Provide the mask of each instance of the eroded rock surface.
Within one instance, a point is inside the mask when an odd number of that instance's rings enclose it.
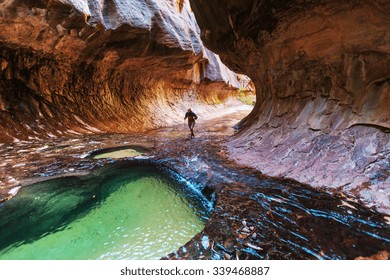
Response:
[[[221,63],[219,57],[204,47],[200,39],[198,27],[187,1],[128,1],[42,0],[38,1],[8,0],[0,2],[0,141],[5,142],[83,133],[120,132],[134,132],[166,125],[177,124],[188,107],[195,107],[198,113],[206,115],[214,109],[207,105],[219,103],[236,92],[239,85],[238,77]]]
[[[389,174],[390,144],[390,68],[390,1],[310,1],[250,1],[229,0],[221,1],[191,0],[191,4],[202,32],[202,38],[207,46],[221,56],[222,61],[235,71],[247,74],[255,82],[257,98],[255,109],[241,124],[242,132],[229,143],[231,157],[270,175],[292,178],[329,191],[341,192],[358,197],[368,206],[374,206],[382,212],[390,213],[390,178]]]
[[[240,110],[209,121],[199,121],[195,128],[196,138],[190,140],[188,129],[183,130],[181,125],[169,128],[165,128],[139,135],[127,134],[84,135],[74,139],[62,138],[13,143],[0,147],[0,182],[8,183],[3,189],[0,184],[0,201],[14,195],[20,187],[26,187],[30,183],[65,176],[86,175],[101,168],[134,164],[152,164],[157,167],[167,169],[186,187],[209,200],[206,205],[214,203],[214,210],[204,229],[186,244],[164,258],[173,259],[337,259],[372,258],[387,259],[390,251],[390,217],[367,208],[351,199],[328,194],[292,180],[271,178],[252,168],[241,165],[229,158],[225,143],[232,125],[244,117],[249,112]],[[131,143],[151,148],[149,152],[138,158],[104,159],[95,159],[91,156],[94,150],[131,145]]]

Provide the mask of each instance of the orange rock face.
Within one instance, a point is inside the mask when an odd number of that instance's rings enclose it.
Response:
[[[234,70],[248,75],[256,84],[257,98],[255,109],[242,123],[242,132],[229,144],[231,156],[241,162],[255,167],[266,174],[292,178],[329,191],[341,192],[360,198],[367,206],[374,206],[382,212],[390,213],[389,149],[390,145],[390,68],[390,3],[386,1],[300,1],[223,1],[217,4],[212,1],[191,0],[191,5],[202,31],[202,37],[207,47],[219,54],[224,62]]]
[[[75,0],[57,1],[9,1],[0,3],[0,130],[0,142],[5,142],[83,133],[120,132],[134,132],[169,124],[181,123],[184,113],[189,106],[197,108],[197,112],[207,114],[211,107],[203,105],[214,96],[220,101],[237,92],[238,83],[237,76],[223,65],[218,56],[205,48],[200,40],[199,29],[187,1],[109,1],[99,2]]]

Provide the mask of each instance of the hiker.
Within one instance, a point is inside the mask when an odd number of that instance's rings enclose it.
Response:
[[[184,120],[187,118],[188,118],[188,125],[190,129],[191,133],[191,138],[195,137],[193,130],[193,129],[195,125],[195,120],[198,118],[196,114],[189,108],[185,115]]]

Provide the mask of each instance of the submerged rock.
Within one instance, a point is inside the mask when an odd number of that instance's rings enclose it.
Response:
[[[261,174],[293,178],[320,188],[356,195],[368,206],[374,205],[381,212],[389,212],[389,80],[389,5],[381,1],[272,1],[212,1],[190,0],[202,30],[201,36],[211,51],[202,46],[200,32],[187,1],[142,1],[22,0],[1,2],[0,7],[0,141],[9,143],[1,146],[0,199],[8,199],[10,189],[31,180],[88,173],[114,159],[94,160],[87,155],[92,150],[123,145],[131,138],[138,143],[153,142],[157,148],[146,157],[173,170],[194,192],[208,194],[209,204],[215,204],[215,210],[205,228],[183,247],[165,258],[208,259],[343,259],[387,257],[390,250],[389,218],[348,198],[330,195],[293,180],[270,178]],[[229,123],[223,117],[203,128],[192,141],[187,139],[187,126],[177,126],[144,134],[138,133],[147,129],[182,123],[183,113],[190,106],[203,118],[224,107],[220,103],[231,95],[237,94],[238,78],[221,64],[219,57],[212,52],[216,51],[231,68],[252,78],[257,88],[257,101],[254,110],[241,124],[241,131],[232,138],[228,147],[223,146],[231,129],[217,126]],[[131,136],[122,134],[97,135],[106,132],[134,132]]]
[[[227,137],[225,133],[217,134],[208,129],[217,125],[228,125],[227,119],[240,120],[240,115],[231,114],[209,122],[198,122],[196,139],[188,140],[188,131],[179,126],[170,129],[177,132],[169,135],[157,132],[137,135],[127,134],[86,135],[73,139],[54,139],[29,142],[23,142],[0,146],[0,161],[5,163],[4,168],[0,169],[0,200],[7,199],[14,183],[20,182],[23,187],[30,184],[60,177],[76,178],[80,176],[94,178],[92,182],[106,181],[100,172],[102,166],[111,167],[132,164],[152,164],[170,172],[183,188],[187,195],[193,194],[198,197],[206,208],[214,210],[204,229],[185,245],[166,257],[172,259],[251,259],[351,259],[371,256],[381,251],[390,251],[390,242],[389,217],[367,208],[348,198],[333,196],[292,180],[270,178],[253,169],[238,164],[227,157],[227,149],[224,145]],[[155,147],[145,154],[146,159],[124,158],[115,160],[109,159],[96,160],[89,156],[81,158],[81,155],[90,155],[91,151],[124,145],[135,145],[135,143],[142,146],[151,145]],[[88,199],[92,201],[103,199],[99,191],[87,194]],[[21,161],[31,163],[26,165],[14,164]],[[31,200],[35,198],[33,190]],[[20,211],[29,211],[21,207]],[[70,185],[77,186],[78,182]],[[42,150],[43,145],[48,147]]]

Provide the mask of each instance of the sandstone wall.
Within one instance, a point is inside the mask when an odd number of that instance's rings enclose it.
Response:
[[[191,0],[191,5],[201,28],[202,37],[207,47],[220,55],[223,62],[235,71],[247,74],[256,84],[257,100],[254,111],[241,123],[242,132],[229,143],[231,156],[242,163],[251,165],[269,175],[293,178],[319,188],[353,195],[359,198],[368,206],[375,206],[381,211],[390,213],[390,181],[389,176],[390,136],[390,1],[361,1],[357,0],[343,1],[297,1],[250,1],[229,0],[219,1]]]
[[[199,29],[187,1],[142,1],[98,0],[94,1],[76,0],[41,0],[37,1],[17,0],[7,0],[0,4],[0,142],[60,136],[65,134],[138,131],[181,122],[187,106],[198,106],[198,113],[206,115],[210,108],[202,105],[215,99],[222,100],[237,92],[238,83],[237,76],[223,65],[218,56],[205,48],[200,40]]]

